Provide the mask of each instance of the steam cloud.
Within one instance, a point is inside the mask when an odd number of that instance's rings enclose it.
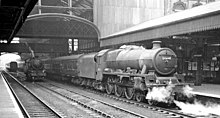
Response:
[[[174,86],[170,85],[166,87],[162,86],[164,87],[153,87],[151,91],[150,90],[146,96],[146,99],[151,99],[159,102],[163,102],[167,103],[171,95],[172,89],[172,87]]]
[[[146,99],[151,99],[159,102],[163,102],[168,103],[168,100],[171,98],[172,94],[171,96],[173,89],[174,85],[171,84],[166,87],[165,86],[161,87],[153,87],[151,91],[150,90],[146,96]],[[182,94],[183,94],[189,98],[190,98],[194,96],[194,94],[192,94],[192,92],[193,88],[192,88],[187,85],[188,86],[184,86],[182,89]]]
[[[203,104],[195,100],[193,104],[187,103],[182,102],[174,100],[174,103],[180,108],[182,112],[196,115],[201,116],[205,116],[214,115],[220,117],[220,111],[219,113],[220,106],[219,104],[215,104],[215,103],[208,102],[205,104]],[[151,99],[159,102],[163,102],[168,103],[170,97],[171,97],[173,87],[174,86],[170,85],[166,87],[153,87],[151,91],[150,90],[146,96],[146,99]],[[194,95],[192,91],[194,89],[187,85],[188,86],[183,87],[182,89],[183,94],[187,96],[189,98],[193,97]]]
[[[219,104],[209,103],[203,104],[197,101],[194,102],[194,104],[185,103],[177,101],[174,101],[177,106],[180,107],[182,112],[187,113],[198,115],[203,116],[213,115],[214,114],[220,116],[220,111],[219,113],[220,106]]]
[[[201,102],[194,100],[194,103],[193,104],[187,103],[182,102],[178,101],[175,100],[174,103],[180,108],[182,112],[196,115],[203,116],[216,115],[220,116],[220,111],[219,113],[220,106],[219,104],[215,104],[215,103],[208,102],[204,104],[201,103]],[[190,98],[194,96],[196,96],[192,93],[193,89],[192,87],[191,89],[191,87],[187,85],[188,86],[183,87],[183,94],[185,95],[189,98]]]
[[[183,94],[187,96],[189,98],[193,97],[195,95],[191,92],[193,91],[193,87],[192,89],[189,85],[185,85],[187,86],[183,87]]]

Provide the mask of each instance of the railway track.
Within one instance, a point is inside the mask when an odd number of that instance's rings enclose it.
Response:
[[[90,110],[102,116],[102,117],[111,118],[118,118],[122,117],[135,118],[147,118],[146,116],[136,113],[133,112],[119,107],[106,102],[95,99],[94,98],[79,94],[75,92],[75,93],[69,91],[65,89],[57,87],[53,85],[49,84],[35,83],[37,84],[40,86],[41,86],[48,90],[53,91],[53,92],[62,96]],[[106,110],[103,109],[105,108]]]
[[[55,111],[54,108],[53,108],[48,105],[42,100],[39,98],[32,92],[27,88],[24,86],[15,78],[9,74],[5,72],[3,72],[3,76],[6,80],[7,83],[15,96],[16,96],[17,100],[17,101],[20,105],[21,109],[23,109],[23,113],[25,117],[30,118],[43,118],[41,117],[48,118],[65,118],[61,114]]]
[[[143,103],[137,102],[134,100],[129,100],[125,98],[114,96],[116,95],[111,95],[97,91],[89,89],[84,89],[83,87],[83,90],[87,90],[86,91],[94,93],[99,95],[102,96],[113,99],[119,101],[125,102],[126,103],[135,105],[141,107],[148,109],[152,109],[151,110],[160,112],[165,114],[169,114],[172,116],[170,117],[181,118],[219,118],[219,116],[217,116],[214,114],[210,114],[209,116],[199,115],[185,113],[180,110],[175,109],[171,108],[167,108],[156,106],[152,106],[146,103]]]
[[[100,96],[112,99],[116,101],[127,103],[131,105],[143,108],[147,110],[152,110],[150,111],[158,112],[158,114],[163,114],[168,117],[183,118],[195,118],[198,117],[192,114],[185,114],[177,110],[168,109],[154,106],[149,106],[148,104],[144,103],[140,103],[130,100],[125,99],[123,98],[119,98],[113,95],[109,95],[104,93],[93,90],[82,88],[84,92],[86,90],[87,92],[91,92],[99,95]],[[53,88],[65,89],[66,90],[72,93],[87,97],[91,99],[95,99],[95,100],[97,99],[90,97],[86,96],[82,94],[75,92],[72,90],[66,88],[62,85],[57,84],[53,82],[50,82],[50,86],[54,86]],[[117,107],[116,109],[128,110],[125,112],[130,112],[135,114],[135,113],[126,109],[124,109],[118,106],[114,105],[112,106]],[[108,104],[112,105],[112,104],[104,102],[105,101],[96,100],[101,102],[104,104]],[[141,117],[145,117],[147,116],[141,115],[137,115],[136,116]],[[136,114],[138,114],[137,112]]]
[[[94,104],[98,104],[100,103],[115,109],[115,111],[120,111],[120,112],[125,114],[129,114],[128,116],[133,118],[134,117],[144,118],[149,117],[144,115],[128,109],[112,104],[110,103],[112,102],[106,102],[102,100],[99,100],[93,97],[86,95],[82,93],[76,92],[73,90],[75,87],[74,88],[72,84],[67,85],[73,89],[67,89],[69,88],[65,86],[68,86],[66,85],[49,81],[49,83],[46,81],[45,83],[41,82],[40,83],[36,82],[38,85],[43,87],[49,91],[53,91],[55,93],[68,99],[69,100],[74,102],[80,105],[89,111],[96,112],[94,113],[99,114],[94,116],[99,116],[111,118],[118,118],[117,114],[114,114],[106,112],[105,110],[94,107]],[[152,112],[157,112],[157,114],[165,114],[163,115],[169,118],[216,118],[218,117],[212,117],[200,116],[191,114],[187,114],[182,112],[178,110],[169,109],[153,106],[149,106],[149,105],[145,103],[141,103],[123,98],[120,97],[120,98],[113,95],[109,95],[105,93],[94,90],[83,88],[85,87],[77,87],[77,89],[81,89],[82,91],[86,91],[90,93],[94,93],[95,94],[106,98],[109,99],[109,98],[115,101],[121,102],[144,109],[154,111]],[[160,117],[155,117],[154,115],[154,118],[158,118]],[[95,103],[93,104],[90,103]]]
[[[141,107],[153,110],[153,111],[157,111],[165,114],[169,114],[172,116],[170,117],[181,118],[219,118],[219,116],[214,115],[216,114],[211,114],[208,116],[200,115],[190,114],[182,112],[181,111],[181,110],[167,108],[155,106],[151,106],[146,103],[142,103],[126,99],[127,98],[121,98],[120,96],[120,98],[116,96],[107,94],[105,93],[103,93],[89,89],[85,89],[89,92],[91,92],[97,94],[101,96],[105,96],[105,97],[113,99],[119,101],[126,102],[126,103],[135,105]]]

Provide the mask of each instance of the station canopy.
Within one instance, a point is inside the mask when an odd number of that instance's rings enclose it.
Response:
[[[188,34],[210,30],[216,30],[210,35],[215,35],[220,33],[220,29],[219,31],[220,25],[220,1],[216,2],[210,3],[206,5],[200,6],[190,9],[176,13],[172,14],[145,22],[124,30],[108,36],[101,38],[100,41],[101,47],[109,46],[114,45],[132,42],[144,41],[145,40],[162,38],[177,35]]]
[[[10,43],[15,35],[21,27],[23,24],[25,20],[37,2],[39,0],[0,0],[0,41],[7,41],[7,43]]]

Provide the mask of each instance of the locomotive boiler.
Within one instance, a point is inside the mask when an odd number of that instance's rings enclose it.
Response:
[[[142,71],[148,71],[146,72],[142,72],[144,73],[142,74],[147,73],[151,70],[156,72],[157,74],[162,75],[168,75],[174,73],[175,70],[177,66],[177,57],[176,55],[171,49],[167,48],[161,48],[160,46],[160,42],[157,42],[155,41],[152,49],[146,50],[145,48],[137,46],[125,46],[120,49],[108,52],[107,59],[107,67],[113,69],[120,69],[125,70],[128,68],[139,70],[145,69]]]

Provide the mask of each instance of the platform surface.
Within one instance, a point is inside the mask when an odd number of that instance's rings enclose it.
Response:
[[[203,84],[200,86],[191,86],[193,89],[193,93],[201,95],[213,97],[218,98],[220,98],[220,85],[218,84]]]
[[[0,72],[0,91],[1,89],[0,94],[0,118],[23,118],[23,116],[21,110],[20,110],[18,105],[14,97],[7,84],[3,78],[2,73],[1,75],[1,70]]]

